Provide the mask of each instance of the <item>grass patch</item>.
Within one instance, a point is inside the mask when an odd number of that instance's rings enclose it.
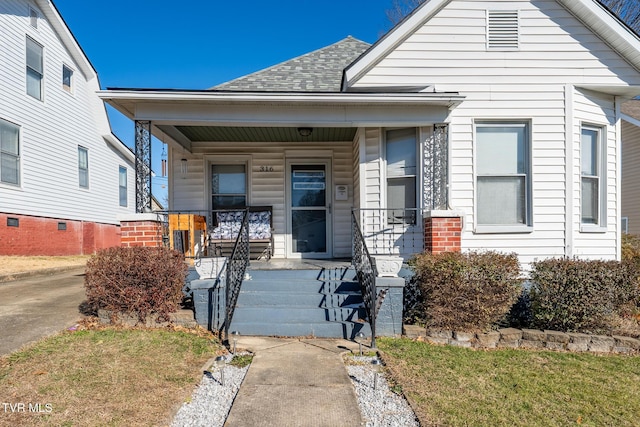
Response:
[[[240,355],[235,355],[232,359],[229,365],[239,368],[243,368],[250,365],[252,361],[253,357],[253,355],[249,354],[244,354]]]
[[[7,275],[43,269],[63,267],[84,267],[90,256],[86,255],[78,255],[76,256],[0,256],[0,275]]]
[[[3,403],[24,404],[27,410],[14,412],[0,407],[0,426],[82,425],[101,426],[127,425],[132,426],[168,425],[175,411],[191,394],[195,385],[201,380],[203,363],[223,349],[210,333],[181,329],[169,330],[111,329],[66,332],[39,342],[23,350],[0,359],[0,394]],[[40,412],[29,412],[29,405],[40,404]]]
[[[449,346],[437,346],[405,339],[385,339],[377,341],[390,375],[411,402],[422,426],[563,426],[574,425],[597,426],[638,426],[640,422],[640,357],[514,350],[477,351]]]

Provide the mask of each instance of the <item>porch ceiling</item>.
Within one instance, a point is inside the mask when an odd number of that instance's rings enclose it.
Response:
[[[332,142],[353,141],[358,128],[352,127],[314,127],[310,136],[304,137],[299,134],[297,127],[240,127],[218,126],[175,126],[176,130],[193,142],[297,142]]]

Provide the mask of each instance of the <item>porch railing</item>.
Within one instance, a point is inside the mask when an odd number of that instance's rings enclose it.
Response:
[[[377,272],[360,229],[355,213],[352,211],[353,247],[352,262],[356,270],[357,275],[365,307],[371,330],[371,347],[376,348],[375,338],[376,336],[376,318],[379,310],[386,295],[386,290],[383,290],[379,293],[376,292],[376,282]]]
[[[228,340],[229,334],[229,329],[236,306],[242,283],[249,261],[250,250],[249,245],[249,235],[248,208],[244,214],[242,222],[231,256],[228,261],[227,268],[226,299],[226,311],[224,327],[225,339]]]
[[[356,214],[360,224],[364,241],[371,254],[378,255],[397,255],[407,258],[424,250],[424,235],[423,210],[414,208],[397,209],[375,208],[366,208],[364,209],[355,209],[353,214]]]

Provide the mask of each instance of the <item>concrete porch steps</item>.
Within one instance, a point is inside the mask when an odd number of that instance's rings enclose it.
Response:
[[[355,273],[351,267],[338,267],[336,268],[312,268],[289,270],[247,270],[248,277],[243,283],[230,329],[245,335],[278,336],[308,336],[351,339],[359,332],[370,334],[369,324],[364,321],[365,315],[358,283],[354,281]]]

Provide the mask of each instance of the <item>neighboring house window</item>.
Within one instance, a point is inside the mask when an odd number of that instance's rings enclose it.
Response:
[[[73,72],[70,68],[64,65],[63,64],[62,75],[62,86],[64,90],[68,92],[72,92]]]
[[[492,10],[487,10],[487,50],[517,50],[519,47],[519,24],[518,11]]]
[[[388,213],[387,217],[388,223],[405,223],[414,224],[416,216],[417,164],[417,141],[415,128],[387,130],[385,142],[387,194],[386,196]]]
[[[530,197],[529,124],[522,122],[508,122],[504,123],[486,122],[476,123],[476,162],[477,200],[477,226],[525,226],[529,224],[530,212]]]
[[[19,127],[4,120],[0,119],[0,182],[8,184],[20,185],[20,174]]]
[[[88,151],[85,147],[78,146],[78,164],[79,182],[79,186],[83,188],[89,188],[89,172]]]
[[[29,37],[26,38],[26,69],[27,89],[27,93],[31,96],[39,100],[42,100],[43,67],[43,47],[39,44]]]
[[[604,225],[602,212],[604,204],[604,161],[605,160],[603,138],[604,133],[602,128],[590,126],[583,126],[581,133],[581,224],[597,225]]]
[[[29,12],[30,24],[33,28],[37,28],[38,26],[38,13],[35,9],[31,8],[29,8]]]
[[[127,171],[126,167],[120,166],[119,169],[119,205],[123,207],[127,207],[128,203],[128,188],[127,175]]]
[[[218,164],[211,166],[212,186],[212,210],[220,210],[246,207],[247,197],[247,190],[246,164]]]

